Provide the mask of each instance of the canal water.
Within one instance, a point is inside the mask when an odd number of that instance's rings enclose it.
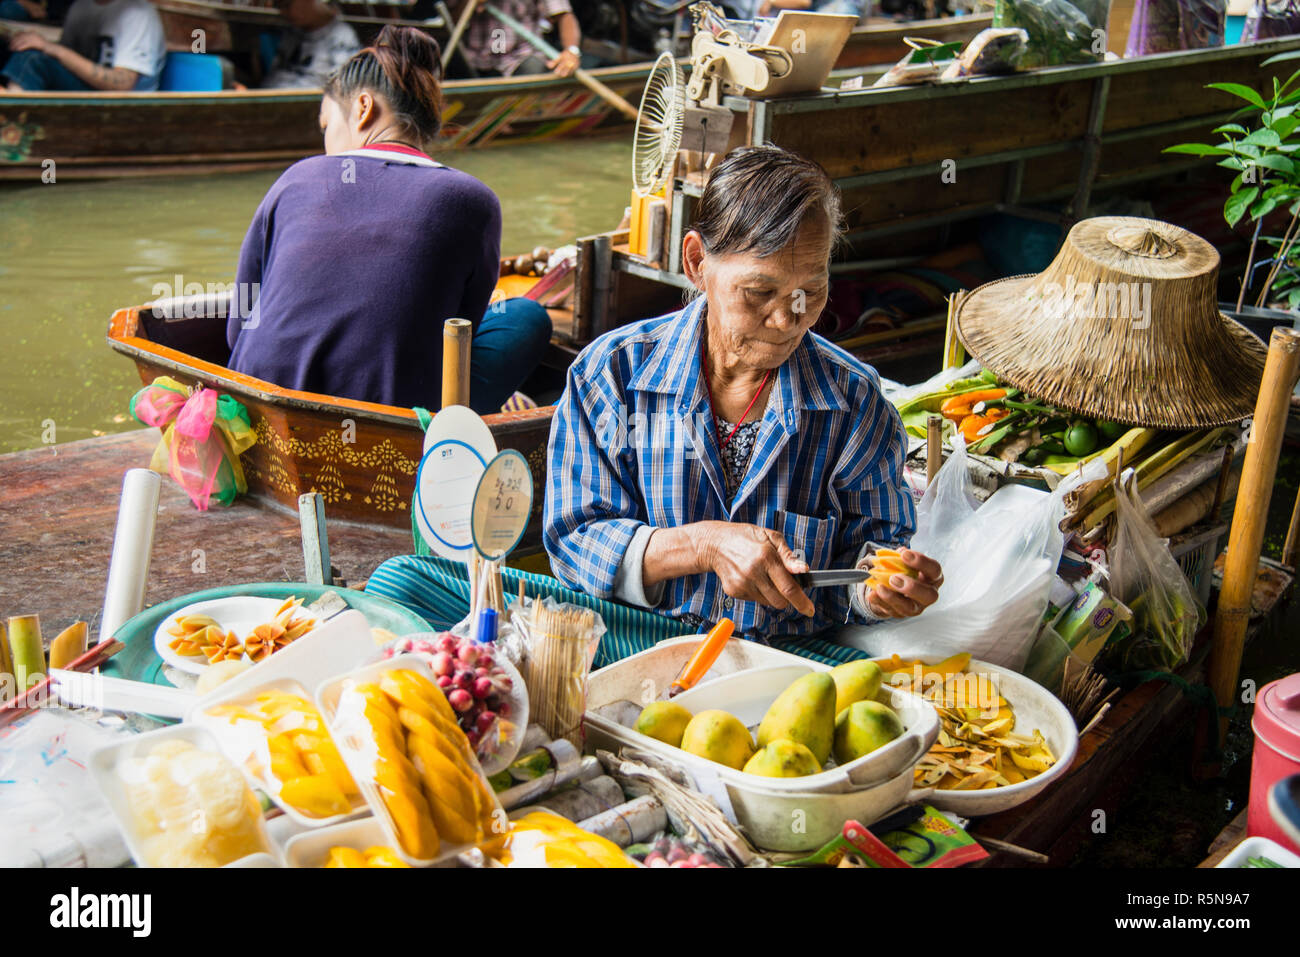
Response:
[[[0,187],[0,340],[4,358],[0,375],[0,453],[35,447],[51,440],[63,442],[140,427],[127,413],[128,400],[141,384],[132,362],[109,349],[103,337],[113,310],[150,300],[156,283],[233,281],[239,247],[255,209],[279,172],[228,175],[79,182]],[[574,143],[553,143],[443,154],[438,159],[478,177],[498,194],[503,208],[503,254],[526,252],[538,245],[557,246],[618,224],[631,192],[629,138]]]

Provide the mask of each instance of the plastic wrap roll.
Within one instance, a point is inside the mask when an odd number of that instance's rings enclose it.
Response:
[[[121,625],[143,609],[160,491],[160,475],[147,469],[132,469],[125,473],[99,634],[101,641],[112,636]]]

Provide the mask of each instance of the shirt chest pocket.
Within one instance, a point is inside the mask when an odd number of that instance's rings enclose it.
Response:
[[[790,548],[813,570],[829,568],[835,552],[835,537],[838,521],[835,517],[819,518],[786,511],[778,514],[778,527]]]

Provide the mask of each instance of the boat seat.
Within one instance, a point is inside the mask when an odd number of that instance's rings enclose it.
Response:
[[[217,55],[174,51],[167,52],[159,86],[160,91],[177,92],[197,92],[218,91],[223,88],[222,66]]]

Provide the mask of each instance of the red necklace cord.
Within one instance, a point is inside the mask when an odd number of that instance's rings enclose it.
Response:
[[[702,362],[702,370],[706,386],[706,392],[714,425],[715,433],[720,442],[720,452],[725,453],[726,449],[753,408],[771,376],[773,370],[767,370],[756,392],[740,418],[734,426],[724,442],[721,438],[721,434],[718,430],[718,421],[714,407],[709,376],[706,340],[702,340],[701,358]]]

